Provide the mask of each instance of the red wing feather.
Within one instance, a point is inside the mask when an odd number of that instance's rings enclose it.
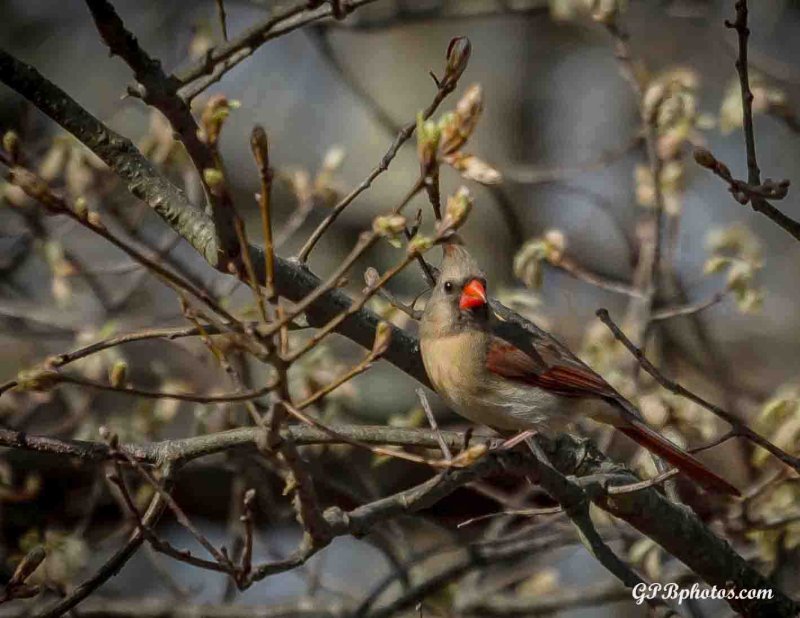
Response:
[[[577,361],[555,359],[549,363],[542,357],[553,358],[553,354],[540,354],[533,349],[529,354],[502,339],[494,338],[490,343],[486,360],[487,370],[507,379],[522,382],[565,397],[603,397],[616,399],[614,390],[598,375],[589,369],[581,366]],[[711,471],[698,460],[650,428],[631,411],[617,403],[620,409],[617,421],[612,423],[616,428],[653,453],[662,457],[708,490],[739,496],[738,490],[726,481]]]
[[[577,365],[557,364],[548,365],[535,351],[530,354],[505,341],[495,338],[490,344],[486,361],[487,369],[491,372],[509,379],[523,382],[563,396],[577,397],[613,395],[613,391],[602,378],[590,370]]]

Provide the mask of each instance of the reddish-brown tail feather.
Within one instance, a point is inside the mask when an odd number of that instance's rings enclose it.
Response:
[[[651,452],[667,461],[700,485],[710,491],[738,496],[741,495],[738,489],[711,471],[697,459],[637,419],[629,418],[625,422],[614,426],[620,431]]]

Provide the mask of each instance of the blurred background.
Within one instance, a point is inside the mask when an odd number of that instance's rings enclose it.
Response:
[[[255,122],[268,130],[276,178],[274,204],[284,257],[292,255],[337,199],[359,183],[383,156],[398,127],[412,120],[436,93],[429,71],[441,72],[448,41],[457,35],[470,37],[473,56],[456,92],[440,109],[449,110],[472,82],[483,88],[484,112],[468,149],[503,174],[503,183],[486,187],[463,179],[453,170],[442,171],[443,195],[468,182],[477,204],[461,234],[488,274],[491,292],[607,368],[592,346],[601,341],[593,313],[601,306],[622,317],[630,298],[579,280],[557,266],[542,264],[542,281],[533,280],[519,251],[554,230],[571,260],[607,281],[631,282],[636,256],[638,222],[649,206],[637,100],[620,72],[612,38],[580,1],[382,0],[358,10],[342,23],[327,22],[270,41],[201,96],[221,93],[239,103],[225,123],[221,149],[238,210],[258,237],[257,178],[247,139]],[[623,19],[637,65],[653,77],[675,74],[685,96],[679,150],[664,189],[669,208],[681,213],[673,260],[686,296],[658,299],[662,307],[703,301],[722,291],[724,299],[692,319],[677,318],[659,326],[657,352],[671,370],[712,398],[724,396],[754,423],[770,400],[796,401],[800,367],[799,244],[772,222],[733,200],[724,183],[691,159],[691,145],[705,145],[741,179],[747,176],[735,69],[736,37],[722,22],[733,17],[733,1],[666,0],[626,3]],[[0,189],[8,207],[0,210],[0,383],[46,357],[108,334],[183,323],[172,291],[128,265],[124,256],[69,224],[36,215],[9,186]],[[83,3],[40,0],[0,0],[0,40],[7,51],[30,63],[108,125],[135,141],[199,201],[197,180],[183,170],[167,127],[142,101],[123,96],[133,76],[123,62],[109,56]],[[61,535],[64,559],[50,578],[68,589],[121,542],[116,507],[95,471],[28,454],[5,452],[0,461],[1,564],[7,570],[27,535]],[[340,538],[299,573],[280,574],[235,597],[222,577],[141,553],[100,591],[108,597],[189,595],[193,602],[275,603],[307,596],[344,608],[391,572],[381,540],[362,541]],[[800,108],[800,4],[793,0],[760,0],[751,7],[750,67],[757,98],[755,132],[762,177],[800,179],[800,134],[785,111]],[[161,401],[146,408],[124,398],[65,390],[53,394],[7,393],[0,401],[0,423],[33,432],[95,438],[99,424],[109,424],[126,440],[143,441],[227,427],[230,411]],[[18,130],[26,151],[59,168],[71,196],[97,189],[105,209],[122,213],[115,225],[166,255],[236,307],[251,302],[250,291],[211,269],[158,220],[117,190],[99,191],[94,160],[21,98],[0,85],[0,129]],[[285,555],[300,535],[269,471],[258,472],[233,458],[192,465],[177,487],[177,497],[220,544],[227,533],[229,493],[243,483],[258,483],[266,511],[259,557]],[[118,0],[115,7],[143,46],[170,71],[202,56],[221,37],[215,2]],[[163,387],[223,382],[199,343],[138,343],[82,362],[85,375],[103,375],[117,358],[125,357],[134,383]],[[349,207],[313,253],[309,267],[321,277],[346,255],[361,230],[400,201],[419,173],[415,149],[408,145],[375,184]],[[383,362],[330,397],[320,414],[370,423],[419,423],[414,381]],[[367,457],[341,458],[332,450],[314,453],[313,461],[329,496],[342,496],[340,484],[353,482],[364,495],[397,490],[425,477],[416,469],[390,461],[374,476]],[[530,594],[542,594],[555,586],[585,586],[611,578],[579,546],[525,561]],[[461,518],[497,509],[479,495],[464,490],[415,521],[397,524],[416,549],[430,548],[454,534]],[[292,384],[299,393],[327,380],[361,354],[353,344],[339,339],[305,359]],[[264,17],[275,3],[226,0],[227,27],[232,37]],[[743,291],[727,269],[709,274],[706,261],[732,244],[750,266]],[[383,270],[397,259],[389,246],[370,253],[353,271],[348,289],[358,291],[367,265]],[[620,599],[609,605],[562,611],[565,616],[644,615],[642,608]],[[749,482],[748,454],[731,444],[711,459]],[[459,615],[454,599],[466,594],[464,580],[429,603],[430,615]],[[426,288],[417,270],[409,269],[389,287],[408,302]],[[794,187],[778,206],[790,216],[800,217]],[[378,299],[371,305],[412,330],[415,326]],[[431,396],[444,424],[463,427]],[[178,546],[191,542],[177,526],[166,534]],[[787,444],[793,444],[798,431],[775,425]],[[697,413],[684,410],[675,430]],[[669,406],[653,401],[655,419]],[[412,205],[427,209],[424,194]]]

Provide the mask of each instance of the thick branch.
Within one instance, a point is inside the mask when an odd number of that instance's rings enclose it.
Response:
[[[794,616],[800,608],[753,568],[726,543],[711,532],[693,512],[673,503],[653,487],[626,493],[606,492],[596,485],[587,494],[601,508],[625,521],[655,541],[684,563],[706,582],[724,588],[773,590],[773,599],[757,601],[732,601],[736,610],[748,616]],[[489,453],[468,467],[450,469],[417,486],[345,512],[335,508],[325,511],[325,518],[334,536],[348,534],[362,536],[378,523],[427,508],[466,484],[492,474],[529,474],[555,495],[562,491],[553,484],[563,482],[542,467],[537,459],[523,452],[498,450]],[[588,441],[563,434],[553,442],[542,442],[546,455],[559,475],[582,477],[597,475],[627,484],[638,480],[629,471],[611,462]],[[195,458],[236,447],[255,444],[259,429],[240,429],[211,435],[147,445],[119,447],[141,461],[149,463],[172,462],[176,464]],[[8,446],[73,454],[96,460],[108,459],[111,455],[104,444],[72,441],[60,441],[3,431],[0,440]],[[337,427],[336,431],[366,442],[373,441],[438,448],[437,435],[431,431],[378,427]],[[327,434],[311,428],[294,426],[287,429],[299,445],[329,441]],[[262,567],[261,576],[287,570],[303,562],[312,554],[313,550],[296,559]],[[441,432],[443,439],[455,449],[462,437],[454,432]]]

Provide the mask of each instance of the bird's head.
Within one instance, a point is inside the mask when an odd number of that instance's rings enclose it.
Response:
[[[441,334],[471,326],[482,326],[488,321],[489,313],[486,278],[476,262],[462,245],[452,241],[443,246],[443,260],[441,264],[439,277],[425,309],[425,318],[429,326],[434,326]]]

